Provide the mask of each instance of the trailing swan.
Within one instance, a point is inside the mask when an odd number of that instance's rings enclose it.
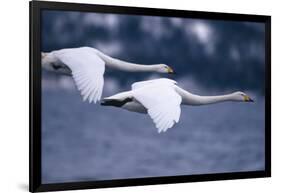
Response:
[[[122,108],[126,109],[130,111],[142,113],[148,113],[154,122],[159,133],[163,131],[164,132],[178,122],[180,117],[181,111],[180,105],[204,105],[228,101],[247,102],[253,102],[253,100],[243,92],[235,92],[230,94],[215,96],[201,96],[193,94],[177,86],[177,82],[170,79],[163,78],[159,79],[137,82],[132,85],[132,90],[130,91],[122,92],[112,96],[103,99],[100,105],[107,106],[113,106]]]
[[[173,73],[173,69],[167,65],[163,64],[145,65],[132,63],[119,60],[106,55],[98,50],[94,48],[88,47],[82,47],[78,48],[72,48],[57,50],[48,53],[44,52],[41,53],[42,59],[42,67],[47,70],[61,73],[69,75],[72,75],[76,85],[82,96],[84,101],[87,100],[95,103],[101,99],[104,82],[103,75],[105,71],[105,67],[113,68],[118,70],[132,72],[146,72],[169,73]]]

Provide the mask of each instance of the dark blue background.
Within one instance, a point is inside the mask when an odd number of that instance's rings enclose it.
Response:
[[[143,16],[52,11],[45,10],[42,14],[42,52],[71,47],[92,46],[109,55],[128,61],[145,64],[160,63],[165,63],[173,67],[178,75],[162,75],[176,80],[181,87],[194,93],[209,95],[223,94],[239,90],[248,93],[256,102],[252,104],[240,103],[227,103],[196,107],[183,106],[180,122],[166,133],[159,135],[149,116],[109,107],[107,108],[83,102],[70,77],[43,72],[42,81],[42,177],[43,183],[130,178],[151,176],[182,175],[239,171],[260,170],[264,169],[264,45],[265,31],[263,23],[172,18]],[[160,75],[148,73],[128,73],[108,70],[105,75],[104,97],[130,88],[130,84],[136,81],[160,77]]]

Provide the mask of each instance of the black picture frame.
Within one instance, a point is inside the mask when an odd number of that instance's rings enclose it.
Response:
[[[116,187],[146,185],[190,182],[207,181],[252,178],[271,177],[271,17],[264,15],[255,15],[241,14],[223,13],[192,11],[148,8],[96,5],[88,4],[37,1],[29,1],[30,9],[30,84],[30,96],[29,100],[30,108],[30,139],[29,148],[30,152],[29,171],[29,192],[35,192],[69,190],[81,189],[100,188]],[[205,174],[195,175],[171,176],[130,179],[80,182],[46,184],[42,184],[41,179],[41,64],[41,43],[40,14],[43,9],[58,10],[67,10],[83,12],[119,13],[126,14],[160,16],[168,16],[192,18],[199,18],[219,20],[249,21],[262,22],[266,25],[265,42],[265,62],[266,66],[265,71],[265,141],[265,170],[259,171],[252,171],[228,173]]]

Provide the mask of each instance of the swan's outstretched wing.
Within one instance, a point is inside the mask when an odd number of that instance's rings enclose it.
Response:
[[[103,60],[98,56],[94,50],[90,48],[84,47],[85,48],[73,49],[65,49],[58,51],[54,52],[54,54],[60,61],[66,65],[71,69],[73,78],[78,89],[80,91],[84,101],[87,100],[91,103],[92,102],[96,103],[101,97],[103,88],[104,80],[103,76],[105,69],[105,64]]]
[[[178,83],[174,80],[173,80],[166,78],[158,78],[160,79],[156,79],[143,81],[136,82],[132,84],[132,90],[140,88],[144,86],[147,86],[151,84],[167,84],[169,85],[176,84]]]
[[[180,106],[182,100],[180,96],[174,89],[174,83],[170,81],[161,81],[147,84],[147,86],[144,85],[140,88],[133,90],[133,95],[137,101],[138,101],[146,108],[148,113],[152,119],[158,129],[159,133],[163,131],[164,132],[168,129],[172,127],[173,125],[179,121],[181,111]]]

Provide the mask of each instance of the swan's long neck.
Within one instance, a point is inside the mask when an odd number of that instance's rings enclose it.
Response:
[[[204,105],[218,103],[228,101],[234,101],[232,97],[232,94],[221,95],[215,96],[202,96],[193,94],[188,92],[181,88],[176,86],[176,88],[177,92],[181,95],[182,99],[182,104],[189,105]]]
[[[124,61],[114,58],[111,57],[103,53],[98,50],[96,50],[96,52],[105,62],[108,67],[124,71],[135,72],[150,72],[157,71],[158,64],[152,65],[147,65],[132,63]]]

